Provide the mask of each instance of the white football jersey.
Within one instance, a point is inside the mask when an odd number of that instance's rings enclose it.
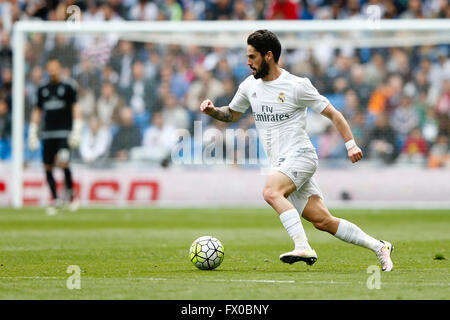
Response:
[[[241,83],[237,92],[229,105],[232,110],[243,113],[251,106],[259,135],[271,164],[275,163],[280,157],[287,156],[291,153],[303,148],[310,149],[314,148],[306,132],[306,117],[307,107],[311,108],[318,113],[322,112],[329,103],[328,99],[321,95],[308,79],[295,76],[283,69],[281,75],[273,81],[264,81],[260,79],[255,79],[253,75],[249,76]]]

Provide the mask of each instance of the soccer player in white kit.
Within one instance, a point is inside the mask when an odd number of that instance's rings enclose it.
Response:
[[[295,76],[278,66],[278,62],[281,52],[281,45],[277,37],[269,30],[259,30],[249,35],[247,42],[247,64],[253,73],[241,83],[229,106],[215,107],[210,100],[204,100],[199,107],[202,112],[216,119],[227,122],[237,121],[247,109],[251,106],[258,132],[271,165],[271,170],[267,177],[263,190],[263,198],[279,215],[281,221],[295,245],[294,250],[281,255],[279,260],[291,264],[301,260],[311,266],[317,259],[317,253],[310,247],[300,219],[300,215],[314,225],[317,229],[328,232],[341,240],[367,248],[375,252],[382,266],[382,270],[388,272],[394,268],[390,257],[393,247],[389,242],[373,238],[349,221],[332,216],[325,205],[321,191],[313,176],[318,164],[318,158],[314,148],[306,132],[306,108],[310,108],[331,120],[343,138],[348,151],[348,157],[354,163],[360,160],[363,155],[360,148],[356,145],[350,127],[341,113],[334,108],[324,96],[320,95],[309,79]]]

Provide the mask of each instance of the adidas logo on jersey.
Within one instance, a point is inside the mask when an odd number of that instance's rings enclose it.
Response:
[[[253,92],[252,96],[250,97],[254,98],[257,98],[256,92]]]

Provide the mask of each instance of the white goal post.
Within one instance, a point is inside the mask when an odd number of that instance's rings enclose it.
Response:
[[[146,22],[135,21],[123,22],[68,22],[20,21],[14,24],[13,39],[13,98],[12,143],[12,204],[15,209],[23,206],[23,171],[24,149],[24,131],[25,47],[27,35],[31,33],[96,34],[116,33],[122,38],[135,41],[167,43],[188,44],[195,39],[195,43],[212,46],[219,45],[226,47],[245,47],[245,39],[235,34],[244,34],[260,29],[268,29],[274,32],[286,34],[286,38],[281,40],[284,48],[294,48],[304,46],[313,46],[324,40],[314,35],[332,34],[335,40],[331,45],[340,46],[345,42],[349,42],[355,47],[385,47],[406,46],[430,44],[450,44],[450,19],[433,19],[411,20],[325,20],[303,21],[192,21],[170,22],[166,21]],[[299,39],[291,34],[302,34],[307,36]]]

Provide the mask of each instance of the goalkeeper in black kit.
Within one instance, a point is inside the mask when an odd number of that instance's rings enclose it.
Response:
[[[65,186],[67,194],[66,200],[69,200],[69,209],[75,212],[78,208],[78,202],[74,197],[72,174],[69,164],[70,160],[70,149],[77,149],[81,141],[82,125],[81,111],[77,103],[77,90],[75,82],[62,80],[61,75],[62,68],[60,62],[57,58],[52,58],[47,63],[46,67],[49,77],[49,82],[38,89],[37,94],[37,104],[32,113],[29,129],[28,140],[28,145],[31,150],[36,150],[39,146],[39,138],[38,134],[41,118],[43,118],[41,135],[43,146],[42,148],[46,179],[50,189],[52,197],[52,204],[47,210],[47,214],[52,215],[56,214],[63,205],[64,201],[58,197],[55,180],[53,174],[53,167],[56,165],[64,170]]]

